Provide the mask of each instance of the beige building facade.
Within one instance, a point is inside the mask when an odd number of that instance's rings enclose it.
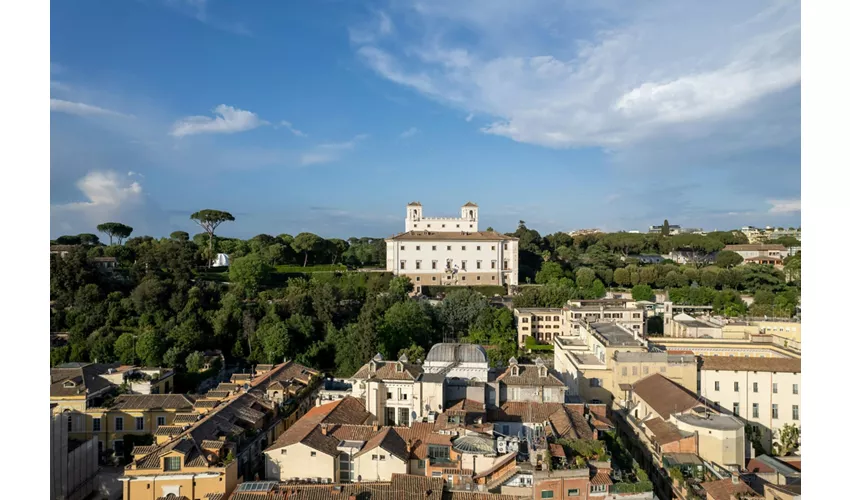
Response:
[[[801,426],[801,359],[784,358],[705,357],[702,361],[699,374],[699,394],[731,414],[739,416],[760,430],[762,435],[762,445],[767,450],[771,449],[773,440],[783,426],[787,424]]]
[[[593,300],[570,300],[561,308],[518,308],[513,310],[517,321],[517,338],[519,346],[524,346],[526,338],[530,336],[541,343],[552,343],[557,336],[579,336],[580,321],[590,323],[597,322],[618,324],[642,337],[645,336],[647,315],[644,307],[636,301],[629,299],[595,299]]]

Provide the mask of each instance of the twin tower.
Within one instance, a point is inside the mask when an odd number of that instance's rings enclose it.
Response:
[[[471,202],[466,203],[460,208],[460,218],[446,217],[424,217],[422,204],[418,202],[412,202],[407,205],[407,212],[405,222],[405,232],[416,231],[441,232],[478,232],[478,206]]]

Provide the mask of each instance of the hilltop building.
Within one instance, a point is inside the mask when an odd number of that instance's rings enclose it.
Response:
[[[494,285],[511,287],[518,286],[518,239],[493,231],[478,231],[478,206],[469,202],[461,208],[461,218],[426,218],[422,216],[422,205],[418,202],[408,203],[405,224],[405,232],[386,239],[387,247],[387,257],[386,270],[400,276],[407,276],[413,283],[415,291],[421,292],[423,286],[461,286]]]

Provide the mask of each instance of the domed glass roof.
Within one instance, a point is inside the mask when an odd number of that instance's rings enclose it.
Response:
[[[497,451],[495,441],[491,438],[479,435],[467,435],[455,439],[452,445],[455,450],[461,453],[480,454],[495,454]]]
[[[486,363],[488,362],[486,353],[480,345],[474,344],[444,343],[438,343],[431,348],[426,358],[426,361],[439,362],[453,362]]]

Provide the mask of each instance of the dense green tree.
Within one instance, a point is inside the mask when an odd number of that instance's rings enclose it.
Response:
[[[584,268],[579,268],[576,272],[576,284],[581,288],[585,289],[589,288],[593,286],[593,282],[596,277],[596,273],[590,268],[582,267]]]
[[[410,346],[399,351],[398,357],[406,356],[411,363],[415,363],[424,362],[426,354],[423,348],[415,344],[411,344]]]
[[[597,279],[593,283],[591,289],[591,294],[589,298],[593,298],[597,299],[604,298],[606,294],[606,290],[605,286],[602,281]]]
[[[235,220],[234,216],[228,212],[224,211],[209,209],[204,209],[190,215],[190,219],[194,221],[204,230],[207,235],[208,251],[208,266],[211,266],[213,255],[213,244],[215,235],[215,231],[222,223]]]
[[[83,233],[78,235],[79,241],[80,239],[80,244],[87,245],[99,245],[99,239],[97,235],[89,233]]]
[[[165,346],[164,337],[158,332],[152,329],[147,329],[138,336],[136,344],[136,353],[141,362],[145,366],[155,367],[161,365],[162,361],[162,356],[165,351]]]
[[[118,245],[121,245],[124,239],[128,238],[133,231],[133,228],[124,224],[116,222],[107,222],[98,225],[96,230],[109,236],[110,245],[112,245],[114,240],[117,240]]]
[[[289,330],[284,322],[275,322],[261,325],[256,334],[259,341],[261,343],[262,351],[265,355],[265,363],[280,363],[285,358],[291,355],[291,340]]]
[[[667,219],[665,219],[662,226],[661,233],[662,236],[666,237],[670,236],[670,227],[669,223]]]
[[[295,237],[290,246],[296,252],[303,254],[304,258],[302,265],[306,267],[309,254],[317,251],[320,247],[323,241],[320,237],[312,233],[302,232]]]
[[[378,327],[379,351],[391,355],[412,344],[423,345],[430,345],[433,341],[433,334],[432,319],[426,310],[422,302],[410,300],[406,300],[392,305],[383,315]]]
[[[56,238],[56,243],[60,245],[77,245],[81,244],[81,240],[80,236],[74,235],[64,235]]]
[[[437,316],[443,324],[453,336],[461,336],[466,333],[469,327],[478,315],[489,306],[486,298],[478,292],[470,289],[459,289],[447,293],[444,299],[436,308]]]
[[[137,358],[135,349],[136,347],[136,335],[131,333],[124,333],[116,339],[114,346],[114,352],[118,360],[122,364],[131,365],[136,363]]]
[[[723,251],[718,252],[715,259],[715,263],[718,267],[725,268],[730,268],[736,266],[742,262],[743,262],[743,257],[739,254],[735,252],[726,250],[721,250]]]
[[[186,357],[185,364],[186,367],[189,372],[194,373],[200,372],[203,368],[204,364],[204,355],[198,351],[194,351]]]
[[[545,262],[542,266],[540,271],[538,271],[535,277],[535,282],[539,284],[543,284],[559,280],[564,277],[564,271],[560,263],[554,262]]]
[[[619,268],[614,271],[614,282],[621,286],[628,286],[631,282],[631,277],[629,271],[624,268]]]
[[[189,235],[187,232],[183,231],[175,231],[170,234],[170,238],[173,240],[183,242],[188,242],[189,240]]]
[[[654,293],[652,289],[649,285],[644,284],[634,285],[631,292],[633,300],[640,301],[654,301],[655,297]]]
[[[257,294],[260,284],[267,279],[272,269],[265,259],[257,254],[251,254],[233,260],[229,269],[229,279],[233,282],[241,286],[249,297],[253,297]]]

